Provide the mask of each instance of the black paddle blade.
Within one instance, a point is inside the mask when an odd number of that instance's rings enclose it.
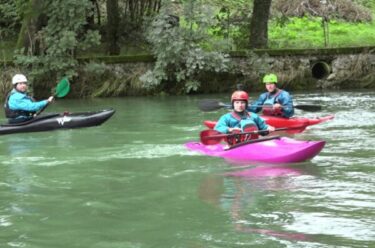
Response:
[[[199,109],[206,112],[213,111],[217,110],[221,108],[226,107],[226,105],[222,103],[215,99],[206,99],[199,101],[198,104]]]
[[[318,105],[304,104],[298,104],[300,105],[295,105],[294,108],[299,109],[306,111],[315,112],[320,111],[322,110],[322,106]]]

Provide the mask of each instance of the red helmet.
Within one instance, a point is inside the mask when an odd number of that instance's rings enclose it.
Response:
[[[244,91],[236,91],[232,94],[231,99],[232,104],[234,102],[232,101],[239,100],[245,101],[247,102],[249,97],[247,93]]]

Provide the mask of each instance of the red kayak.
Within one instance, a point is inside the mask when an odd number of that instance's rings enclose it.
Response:
[[[261,117],[265,120],[267,124],[272,126],[276,128],[293,127],[302,127],[294,130],[289,130],[286,132],[291,133],[300,133],[304,131],[308,126],[314,125],[330,120],[334,118],[334,115],[330,115],[323,117],[312,118],[298,117],[285,118],[272,116],[266,116],[262,115]],[[216,124],[217,121],[212,121],[206,120],[205,122],[204,120],[204,125],[211,129],[213,129]]]

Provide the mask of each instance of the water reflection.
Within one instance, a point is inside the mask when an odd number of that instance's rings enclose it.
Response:
[[[319,173],[315,164],[309,162],[305,163],[288,165],[270,165],[262,164],[239,169],[236,166],[234,171],[226,172],[220,175],[211,175],[205,178],[199,189],[199,197],[204,201],[229,212],[235,230],[244,233],[255,233],[288,240],[305,241],[312,239],[311,236],[303,233],[293,232],[283,230],[283,225],[294,222],[294,216],[287,212],[293,209],[289,196],[300,187],[295,179],[298,177],[310,177],[317,176]]]
[[[2,154],[12,157],[16,157],[28,154],[34,145],[38,145],[37,144],[33,144],[33,141],[25,137],[17,137],[17,136],[10,139],[10,138],[6,140],[6,144],[2,146],[7,150],[3,152],[8,154]],[[38,143],[38,140],[34,141]]]

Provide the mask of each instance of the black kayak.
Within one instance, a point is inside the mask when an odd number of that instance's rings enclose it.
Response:
[[[0,125],[0,135],[16,133],[31,132],[49,131],[59,129],[67,129],[88,127],[100,125],[111,117],[115,113],[115,109],[107,109],[99,111],[92,112],[70,113],[65,113],[59,114],[59,113],[43,115],[35,117],[31,120],[22,123],[16,124],[6,124]]]

